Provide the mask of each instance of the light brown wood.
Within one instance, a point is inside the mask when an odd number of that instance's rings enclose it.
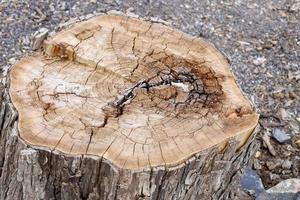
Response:
[[[218,146],[222,149],[230,139],[237,139],[242,147],[257,125],[258,116],[235,82],[226,58],[207,42],[199,38],[195,38],[161,24],[148,22],[123,16],[110,16],[99,16],[77,24],[47,40],[44,45],[45,52],[23,59],[12,68],[11,75],[11,88],[10,93],[12,101],[19,113],[19,131],[21,138],[31,145],[45,147],[68,154],[85,155],[93,155],[106,158],[119,168],[130,169],[141,169],[160,166],[174,167],[183,163],[197,153]]]
[[[236,199],[238,178],[243,169],[251,160],[251,156],[256,149],[254,139],[257,129],[258,114],[236,84],[228,62],[224,56],[206,41],[190,36],[156,21],[130,18],[121,13],[115,15],[103,15],[88,19],[80,17],[81,22],[76,23],[48,38],[43,44],[43,50],[19,61],[12,69],[8,75],[6,70],[0,71],[0,200],[13,199],[33,200],[48,199],[129,200],[163,200]]]

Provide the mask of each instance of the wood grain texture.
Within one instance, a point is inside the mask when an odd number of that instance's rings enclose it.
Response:
[[[4,76],[2,84],[1,118],[2,122],[1,137],[0,168],[0,184],[6,185],[0,191],[0,199],[16,198],[25,199],[200,199],[228,199],[233,194],[231,190],[241,169],[249,160],[253,147],[252,139],[255,135],[258,117],[254,109],[237,85],[226,58],[210,44],[202,39],[195,38],[162,24],[118,15],[102,15],[77,23],[49,38],[44,43],[44,51],[23,59],[14,66],[10,73],[10,85]]]
[[[47,56],[41,55],[25,58],[15,65],[11,73],[11,95],[20,117],[19,128],[21,136],[29,144],[48,147],[65,153],[96,155],[107,158],[120,168],[143,168],[151,166],[174,166],[180,164],[194,154],[235,137],[243,135],[247,138],[257,124],[257,115],[237,87],[226,60],[221,54],[205,41],[194,38],[166,26],[120,16],[101,16],[78,24],[67,30],[59,33],[44,44]]]

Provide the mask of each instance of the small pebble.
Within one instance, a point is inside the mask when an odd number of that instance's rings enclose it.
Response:
[[[288,123],[288,125],[293,135],[300,135],[300,128],[299,124],[300,125],[298,121],[294,120],[289,120]]]
[[[47,37],[49,30],[46,28],[42,28],[40,29],[34,33],[32,40],[32,49],[35,50],[39,49],[41,47],[43,40]]]
[[[261,156],[261,152],[259,151],[258,150],[255,154],[255,158],[259,158]]]
[[[277,141],[282,144],[287,143],[291,141],[291,137],[284,132],[284,131],[277,128],[274,128],[272,131],[272,137]]]
[[[299,148],[300,146],[300,139],[299,139],[295,141],[295,143]]]
[[[282,162],[283,161],[279,159],[277,160],[273,161],[275,160],[268,161],[267,160],[266,165],[270,171],[271,170],[272,170],[280,166],[281,166]]]
[[[270,136],[266,133],[265,132],[262,138],[264,142],[265,145],[269,151],[271,155],[276,156],[276,152],[273,146],[270,141]]]
[[[269,176],[272,181],[277,180],[281,179],[280,178],[280,176],[278,174],[270,173]]]
[[[290,174],[293,172],[290,170],[282,170],[281,173],[283,176],[281,176],[285,179],[289,177],[289,173]]]
[[[253,64],[257,66],[264,64],[266,61],[267,60],[263,57],[259,57],[253,60]]]
[[[9,59],[9,63],[12,65],[15,64],[16,60],[16,59],[17,58],[13,57]]]
[[[292,164],[292,162],[288,160],[284,160],[282,164],[282,169],[286,169],[287,170],[291,168]]]
[[[289,114],[288,113],[284,108],[280,108],[279,110],[279,114],[281,118],[281,119],[286,120],[289,118]]]
[[[296,1],[298,0],[294,1],[294,2],[290,8],[290,12],[291,11],[295,12],[300,10],[300,1]]]
[[[263,169],[262,168],[261,164],[260,164],[258,159],[254,159],[253,164],[253,168],[257,170]]]
[[[299,173],[299,169],[293,166],[292,172],[294,177],[297,177]]]
[[[241,178],[241,182],[240,182],[243,189],[249,192],[250,194],[257,195],[262,192],[265,191],[264,187],[262,183],[261,179],[255,170],[254,170],[247,168],[244,172]]]
[[[285,97],[284,89],[279,89],[273,92],[273,97],[276,99],[284,99]]]

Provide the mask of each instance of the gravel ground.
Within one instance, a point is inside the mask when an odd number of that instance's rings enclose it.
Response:
[[[37,30],[42,27],[54,30],[59,24],[67,21],[73,17],[112,10],[117,10],[125,12],[130,8],[131,12],[143,16],[157,17],[169,22],[175,27],[192,35],[203,37],[213,43],[229,57],[233,70],[242,88],[256,104],[262,114],[261,124],[263,128],[257,139],[261,149],[256,154],[253,167],[258,170],[266,188],[273,186],[283,179],[294,177],[299,177],[300,161],[300,100],[300,0],[226,0],[222,1],[210,0],[181,0],[165,1],[143,0],[139,1],[127,0],[81,1],[77,0],[63,1],[59,0],[47,1],[0,1],[0,66],[8,66],[15,62],[20,56],[30,52],[30,37]],[[274,128],[280,129],[293,139],[286,144],[281,144],[277,142],[270,136]],[[274,150],[272,155],[272,146]]]

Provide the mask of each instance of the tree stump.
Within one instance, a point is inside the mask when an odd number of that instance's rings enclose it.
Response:
[[[202,39],[193,37],[159,23],[118,15],[102,15],[77,23],[49,38],[43,43],[43,50],[21,60],[10,70],[10,80],[2,76],[0,121],[1,126],[0,161],[0,199],[152,199],[232,199],[232,189],[239,172],[248,161],[253,148],[252,140],[259,117],[250,103],[238,87],[225,57],[210,44]]]

